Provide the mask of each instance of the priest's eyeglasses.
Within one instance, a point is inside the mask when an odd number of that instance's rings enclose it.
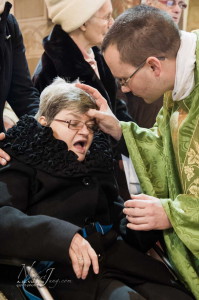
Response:
[[[159,2],[169,7],[171,7],[177,5],[182,9],[186,9],[187,8],[187,4],[183,1],[179,1],[179,2],[175,0],[170,0],[166,1],[162,0],[158,0]]]
[[[137,67],[137,68],[129,77],[125,79],[126,78],[117,78],[118,81],[121,86],[127,86],[127,84],[134,75],[145,65],[147,58]],[[155,57],[159,60],[165,60],[165,57]]]

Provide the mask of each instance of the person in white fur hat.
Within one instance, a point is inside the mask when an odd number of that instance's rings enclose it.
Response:
[[[44,52],[33,76],[33,82],[40,92],[48,85],[52,82],[55,77],[59,76],[66,79],[71,82],[77,79],[96,88],[107,100],[110,107],[120,120],[128,121],[133,119],[128,114],[125,103],[122,100],[116,99],[116,86],[115,81],[100,52],[97,46],[101,45],[105,35],[113,23],[112,12],[112,7],[111,0],[49,0],[45,0],[47,7],[49,16],[55,25],[50,35],[43,40]]]

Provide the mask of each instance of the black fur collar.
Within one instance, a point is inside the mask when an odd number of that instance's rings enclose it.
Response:
[[[25,115],[19,121],[16,126],[8,130],[5,140],[1,141],[1,147],[13,157],[26,164],[56,176],[56,175],[64,177],[73,176],[80,176],[85,173],[97,171],[110,172],[113,167],[113,160],[107,136],[101,132],[95,136],[89,152],[83,162],[79,162],[75,153],[67,150],[67,145],[62,141],[58,140],[53,137],[53,133],[50,127],[46,127],[42,126],[32,117]]]
[[[62,30],[60,25],[56,25],[53,29],[52,33],[44,39],[44,48],[49,57],[50,56],[59,72],[58,71],[59,76],[63,75],[65,78],[70,77],[70,81],[77,79],[80,75],[83,76],[96,76],[95,72],[88,62],[85,61],[83,55],[78,47],[68,34]],[[98,47],[94,47],[95,57],[99,51]]]

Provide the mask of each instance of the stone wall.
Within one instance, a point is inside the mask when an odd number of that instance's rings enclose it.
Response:
[[[43,38],[49,33],[52,27],[52,24],[47,15],[47,10],[45,5],[44,0],[12,0],[14,3],[13,10],[14,14],[18,21],[22,32],[26,49],[26,56],[28,61],[29,67],[31,74],[32,74],[37,64],[40,57],[43,52],[42,43]]]
[[[187,31],[191,31],[195,29],[199,29],[199,0],[190,0],[189,3],[188,13],[187,20]]]
[[[113,7],[114,9],[113,14],[114,18],[118,16],[120,14],[125,10],[133,6],[138,5],[140,4],[140,0],[112,0]]]

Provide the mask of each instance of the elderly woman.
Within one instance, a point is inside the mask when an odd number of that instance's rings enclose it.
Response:
[[[113,170],[113,162],[112,155],[108,141],[104,133],[98,131],[95,119],[89,117],[85,114],[89,109],[97,107],[93,99],[82,90],[58,78],[42,92],[39,111],[35,118],[28,116],[22,117],[15,127],[9,130],[0,145],[13,157],[9,164],[0,168],[0,188],[1,192],[0,203],[0,255],[27,259],[53,261],[54,263],[49,272],[45,273],[42,277],[51,290],[52,295],[56,300],[71,299],[163,299],[192,299],[175,288],[176,283],[164,265],[130,246],[120,238],[119,225],[122,214],[122,205],[119,201]],[[140,242],[138,235],[133,236],[133,231],[125,232],[127,240]],[[18,273],[14,281],[19,283],[22,279]],[[14,274],[11,269],[11,275],[3,273],[3,279]]]
[[[43,40],[44,52],[33,77],[33,82],[40,92],[48,85],[52,82],[55,77],[59,76],[73,82],[78,78],[83,82],[97,89],[107,100],[110,107],[120,120],[128,121],[133,119],[128,115],[124,101],[115,98],[117,89],[114,79],[97,46],[101,45],[105,35],[113,23],[112,12],[112,7],[111,0],[59,0],[45,0],[47,7],[49,16],[55,25],[50,35]]]

